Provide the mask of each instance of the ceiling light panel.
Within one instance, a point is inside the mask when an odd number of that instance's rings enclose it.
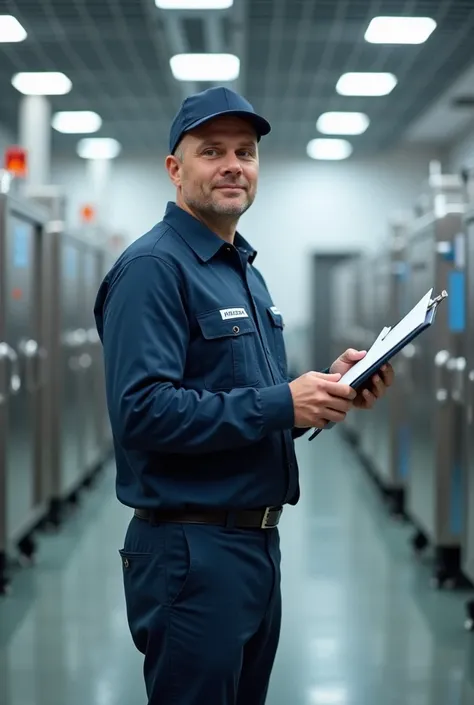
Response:
[[[177,80],[184,81],[210,81],[219,82],[232,81],[238,78],[240,70],[240,60],[236,56],[229,54],[181,54],[173,56],[170,60],[170,64],[173,75]]]
[[[26,95],[62,95],[68,93],[72,87],[72,82],[63,73],[55,72],[46,72],[26,73],[28,72],[15,74],[12,79],[12,85],[20,92]]]
[[[331,139],[312,139],[307,146],[307,154],[310,158],[318,160],[340,160],[347,159],[352,153],[353,149],[351,144],[347,140]]]
[[[77,152],[80,157],[86,159],[113,159],[121,152],[121,145],[117,140],[110,138],[85,138],[80,140],[77,146]]]
[[[99,130],[102,124],[102,120],[98,114],[90,111],[72,111],[68,112],[59,112],[54,115],[52,121],[52,127],[58,131],[63,133],[76,134],[93,133]]]
[[[316,127],[318,131],[324,134],[355,135],[363,134],[367,129],[370,123],[368,116],[364,113],[352,112],[328,112],[321,115],[316,123]]]
[[[400,17],[380,16],[373,19],[370,23],[365,35],[365,40],[370,43],[381,44],[421,44],[425,42],[437,27],[437,23],[432,18],[426,17]]]
[[[23,27],[16,18],[11,15],[0,15],[0,43],[16,43],[24,41],[27,37],[27,33]]]
[[[341,76],[336,86],[336,90],[340,95],[351,96],[382,96],[387,95],[394,89],[397,84],[397,79],[392,73],[346,73]]]
[[[174,10],[212,10],[227,9],[233,6],[233,0],[155,0],[156,6],[161,9]]]

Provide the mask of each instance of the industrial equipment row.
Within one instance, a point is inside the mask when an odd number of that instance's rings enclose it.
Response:
[[[348,347],[368,349],[384,326],[394,325],[432,286],[436,295],[445,288],[449,298],[438,308],[435,324],[393,359],[396,381],[389,394],[379,402],[376,413],[356,412],[348,416],[344,430],[380,488],[393,514],[402,516],[413,525],[412,547],[418,554],[430,546],[434,553],[433,585],[438,588],[468,587],[474,580],[474,203],[470,174],[444,175],[434,163],[427,184],[412,216],[394,224],[384,246],[378,251],[349,259],[336,267],[332,281],[336,322],[333,344],[335,353]],[[467,629],[474,627],[474,602],[467,605]]]
[[[0,193],[0,595],[6,592],[10,582],[9,567],[17,557],[33,559],[36,544],[35,532],[46,525],[56,527],[60,525],[67,505],[75,500],[80,489],[89,483],[111,453],[112,441],[107,414],[101,348],[93,317],[93,305],[101,280],[111,264],[111,253],[84,237],[74,236],[65,231],[63,219],[53,216],[55,203],[31,199],[19,199],[8,193]]]

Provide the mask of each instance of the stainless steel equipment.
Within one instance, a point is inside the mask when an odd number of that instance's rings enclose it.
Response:
[[[464,418],[465,442],[463,446],[466,454],[465,466],[466,470],[464,488],[464,507],[465,517],[462,547],[462,560],[464,573],[474,583],[474,194],[470,189],[474,182],[474,170],[466,173],[467,187],[467,198],[468,206],[465,217],[465,266],[466,272],[465,305],[466,331],[465,335],[464,356],[459,359],[458,364],[459,368],[463,367],[462,384],[459,388],[464,404]],[[467,613],[466,628],[470,631],[474,630],[474,600],[466,604]],[[461,377],[461,369],[458,376]]]
[[[52,480],[50,521],[57,526],[62,521],[64,505],[69,502],[76,502],[79,488],[90,483],[109,452],[110,439],[105,419],[104,382],[100,344],[93,317],[94,300],[102,278],[104,266],[104,251],[92,243],[64,233],[62,221],[51,221],[48,234],[48,258],[50,270],[49,345],[53,370],[48,436],[51,449],[51,472]]]
[[[45,214],[39,207],[14,199],[6,194],[0,194],[0,592],[4,591],[7,585],[6,568],[6,556],[13,547],[30,558],[34,551],[32,532],[46,511],[49,490],[42,439],[43,408],[47,386],[47,347],[45,337],[43,314],[43,273],[41,265],[41,255],[44,237]]]
[[[360,325],[358,307],[360,299],[360,276],[361,266],[359,258],[355,257],[344,262],[334,267],[331,285],[332,289],[333,313],[334,319],[332,347],[332,359],[336,359],[345,350],[350,347],[362,347],[365,343],[365,333]],[[351,411],[342,425],[343,430],[351,443],[358,445],[359,441],[359,426],[356,414]]]
[[[410,273],[408,291],[412,305],[433,286],[436,293],[445,288],[449,294],[447,304],[439,307],[435,325],[418,338],[410,349],[406,369],[412,392],[407,398],[406,412],[410,429],[408,499],[407,506],[409,516],[418,530],[411,541],[414,549],[421,552],[430,541],[435,549],[434,585],[439,586],[460,580],[460,545],[463,528],[462,496],[463,464],[459,431],[460,407],[452,390],[462,389],[459,379],[458,360],[462,355],[462,345],[465,326],[464,303],[464,274],[459,254],[463,241],[463,202],[461,180],[454,176],[445,176],[433,173],[417,217],[410,227],[407,240],[407,259]]]

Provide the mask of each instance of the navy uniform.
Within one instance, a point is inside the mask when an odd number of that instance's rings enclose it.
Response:
[[[293,438],[303,432],[294,429],[294,410],[289,384],[283,336],[283,319],[255,265],[256,251],[239,233],[231,246],[177,205],[169,202],[163,221],[135,242],[121,256],[103,281],[96,301],[95,315],[104,350],[108,407],[115,443],[118,500],[135,510],[121,553],[129,624],[134,643],[145,656],[144,671],[149,705],[263,705],[279,637],[281,608],[279,536],[277,526],[283,505],[297,503],[299,490]],[[184,104],[173,125],[170,148],[172,152],[183,133],[199,122],[221,113],[246,114],[261,135],[269,131],[268,123],[256,115],[249,103],[228,89],[218,88],[191,97]]]

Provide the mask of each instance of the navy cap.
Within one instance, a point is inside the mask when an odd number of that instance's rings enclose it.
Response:
[[[255,113],[253,106],[245,99],[235,92],[225,87],[209,88],[204,91],[190,96],[186,98],[174,119],[170,131],[170,153],[173,154],[184,133],[216,117],[226,115],[235,115],[247,120],[252,123],[257,133],[258,140],[270,132],[271,127],[267,120]]]

